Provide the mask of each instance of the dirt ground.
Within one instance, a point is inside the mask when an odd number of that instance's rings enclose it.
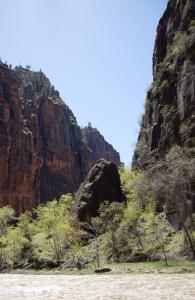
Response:
[[[195,299],[195,274],[175,275],[146,274],[142,275],[130,275],[126,274],[116,275],[20,275],[2,274],[0,277],[0,299],[4,300],[11,299],[27,299],[40,300],[44,299],[51,300],[63,299],[70,300],[86,300],[91,299],[95,300],[120,299],[129,299],[133,300],[144,299],[150,300],[167,299],[173,300],[174,299],[184,299],[188,300]]]

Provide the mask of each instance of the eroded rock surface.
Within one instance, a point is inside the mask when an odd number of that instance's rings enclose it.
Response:
[[[151,170],[155,167],[159,169],[158,164],[164,160],[171,149],[179,148],[184,149],[195,158],[195,0],[169,0],[166,10],[158,25],[153,58],[153,74],[154,80],[147,94],[147,98],[145,104],[145,111],[143,117],[139,136],[133,160],[133,165],[134,169],[147,170]],[[178,228],[180,223],[178,219],[187,218],[195,209],[195,187],[192,181],[192,192],[183,201],[182,197],[176,202],[173,198],[168,200],[162,196],[157,199],[160,210],[164,211],[176,228]],[[182,215],[178,218],[178,211]]]
[[[88,222],[92,217],[96,217],[98,214],[98,210],[101,203],[105,201],[114,202],[120,202],[124,201],[124,197],[121,189],[120,182],[120,177],[116,165],[112,163],[102,159],[99,160],[88,174],[86,178],[75,195],[74,210],[78,217],[80,221]]]
[[[82,130],[77,123],[75,116],[66,104],[61,99],[58,91],[56,91],[42,71],[35,72],[19,67],[13,70],[9,69],[6,65],[0,63],[0,206],[10,204],[19,212],[29,209],[36,206],[40,203],[45,202],[59,196],[64,193],[76,191],[80,184],[96,161],[102,157],[110,160],[118,165],[120,162],[119,154],[115,151],[111,145],[107,143],[97,129],[89,128]]]
[[[152,85],[147,94],[143,119],[136,149],[133,161],[134,168],[143,169],[152,165],[158,160],[165,156],[172,146],[177,145],[191,149],[194,156],[195,154],[195,65],[195,0],[170,0],[166,10],[158,25],[153,60],[153,72],[154,80]]]

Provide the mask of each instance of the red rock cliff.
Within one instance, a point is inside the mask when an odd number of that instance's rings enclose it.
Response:
[[[48,201],[65,193],[75,191],[83,180],[89,170],[99,158],[104,158],[112,161],[118,165],[120,162],[119,154],[107,143],[98,131],[90,128],[90,135],[83,132],[78,125],[75,117],[71,111],[61,99],[58,93],[50,83],[46,76],[41,71],[36,73],[18,66],[15,70],[11,70],[5,65],[1,64],[0,67],[0,206],[10,204],[19,212],[29,209],[36,206],[40,203]]]

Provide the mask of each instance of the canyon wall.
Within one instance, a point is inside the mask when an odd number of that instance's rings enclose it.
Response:
[[[158,25],[154,52],[153,57],[153,74],[154,80],[147,94],[147,98],[145,104],[145,111],[143,117],[139,136],[133,160],[133,168],[144,169],[151,166],[160,159],[164,158],[171,148],[176,145],[191,149],[195,156],[195,60],[195,0],[170,0],[166,10]]]
[[[184,161],[178,160],[181,165],[175,164],[175,169],[171,171],[171,177],[169,173],[163,178],[163,174],[170,166],[170,162],[167,161],[173,153],[177,157],[177,150],[187,154],[181,159],[193,159],[195,156],[195,0],[169,0],[166,10],[158,25],[155,45],[153,57],[153,74],[154,80],[148,92],[138,140],[132,164],[134,169],[142,170],[146,170],[148,178],[153,181],[152,185],[157,203],[157,209],[159,212],[163,211],[175,228],[180,228],[185,219],[195,211],[195,179],[192,173],[192,164],[185,165],[186,170],[184,170]],[[163,180],[166,182],[166,178],[172,178],[172,182],[168,182],[163,187]],[[173,180],[175,170],[180,173],[180,178],[176,176]],[[188,187],[185,191],[186,178],[189,179]],[[185,178],[184,171],[191,176]],[[169,188],[169,195],[165,192]],[[180,169],[183,168],[183,174]]]
[[[56,91],[42,71],[36,72],[20,67],[16,67],[13,71],[4,64],[0,64],[0,206],[10,204],[19,212],[26,210],[66,193],[76,191],[80,184],[96,161],[101,158],[107,159],[118,165],[120,164],[120,158],[118,152],[115,151],[111,145],[107,143],[97,129],[91,128],[91,126],[81,129],[77,123],[75,116],[66,104],[61,99],[58,91]]]

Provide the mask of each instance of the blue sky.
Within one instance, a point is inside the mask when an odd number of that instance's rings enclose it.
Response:
[[[62,98],[70,107],[74,113],[80,125],[85,126],[90,121],[94,127],[98,128],[105,138],[109,142],[120,152],[121,159],[126,165],[130,164],[138,134],[140,117],[143,112],[146,91],[152,80],[152,57],[157,25],[167,5],[167,0],[38,0],[0,0],[1,8],[0,26],[1,30],[1,38],[0,57],[14,66],[18,64],[31,65],[34,70],[42,69],[60,93]]]

